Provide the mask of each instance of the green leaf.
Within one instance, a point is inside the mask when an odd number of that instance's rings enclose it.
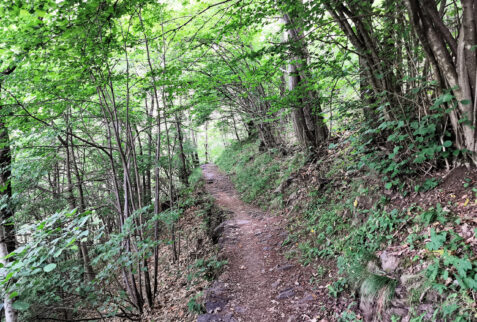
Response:
[[[31,306],[27,303],[22,301],[15,301],[12,306],[13,306],[14,309],[20,311],[26,311]]]
[[[432,228],[431,231],[431,240],[430,242],[426,244],[426,246],[428,249],[429,250],[436,250],[440,249],[443,245],[445,241],[447,236],[447,232],[437,233],[436,232],[434,228]]]
[[[14,273],[12,272],[11,272],[7,274],[2,282],[2,284],[6,283],[7,282],[13,277]]]
[[[12,292],[9,296],[10,300],[11,299],[18,296],[20,294],[16,291]]]
[[[52,263],[47,265],[43,268],[44,272],[48,272],[46,273],[53,271],[56,267],[57,265],[54,263]]]
[[[53,256],[53,257],[57,258],[56,257],[60,256],[63,250],[64,249],[60,249],[56,251]]]
[[[452,141],[448,140],[446,141],[445,141],[443,145],[445,146],[443,147],[448,147],[452,146]]]

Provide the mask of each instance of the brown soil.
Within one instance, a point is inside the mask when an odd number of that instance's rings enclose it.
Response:
[[[274,216],[242,201],[227,176],[220,172],[215,165],[207,164],[202,167],[207,191],[216,199],[216,204],[230,214],[230,218],[217,228],[223,231],[221,239],[222,252],[228,262],[224,272],[207,292],[205,302],[207,313],[198,317],[198,322],[220,321],[328,321],[346,309],[349,300],[342,298],[335,299],[329,296],[326,285],[329,281],[328,277],[316,278],[314,284],[310,284],[310,280],[314,276],[312,266],[304,267],[297,262],[285,259],[284,254],[285,248],[281,246],[287,235],[286,227],[287,220],[278,216]]]

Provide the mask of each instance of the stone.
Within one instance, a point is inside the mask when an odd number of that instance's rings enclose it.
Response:
[[[280,265],[277,269],[277,271],[285,271],[290,269],[294,267],[295,266],[290,264],[286,264],[284,265]]]
[[[277,288],[279,285],[281,281],[281,279],[279,279],[272,284],[270,285],[274,288]]]
[[[295,292],[293,288],[288,288],[283,290],[282,290],[276,298],[279,300],[287,299],[294,296],[295,294]]]
[[[220,317],[216,315],[212,314],[202,314],[197,317],[197,322],[217,322],[221,321]]]
[[[380,258],[381,262],[381,266],[384,271],[388,273],[394,272],[398,266],[400,261],[400,259],[394,256],[389,254],[385,251],[381,253]]]
[[[227,303],[227,301],[223,299],[212,299],[214,300],[207,301],[205,304],[206,311],[209,313],[215,313],[222,310],[225,306]]]
[[[207,314],[198,315],[197,322],[235,322],[237,321],[233,316],[231,313],[229,313],[225,315],[211,314],[207,313]]]

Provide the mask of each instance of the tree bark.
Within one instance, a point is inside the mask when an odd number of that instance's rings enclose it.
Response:
[[[300,145],[316,153],[319,147],[328,137],[329,133],[327,127],[321,114],[321,109],[317,92],[309,87],[308,58],[308,52],[301,33],[298,22],[299,18],[286,13],[283,18],[286,29],[284,40],[291,46],[290,55],[290,62],[288,66],[288,87],[292,100],[292,116],[295,133]],[[294,5],[301,6],[301,0],[296,0]]]
[[[435,74],[442,77],[452,92],[457,102],[457,107],[449,112],[451,124],[456,137],[455,142],[458,148],[468,152],[473,162],[477,164],[476,133],[476,117],[477,107],[476,92],[477,58],[475,48],[477,37],[476,18],[474,14],[477,8],[477,4],[472,0],[462,0],[462,23],[460,27],[458,38],[454,38],[442,19],[434,0],[419,1],[415,0],[406,0],[405,2],[414,28],[420,39],[431,62],[435,61]]]
[[[174,115],[175,117],[176,128],[178,141],[179,145],[179,157],[181,162],[181,166],[179,174],[180,179],[183,184],[188,185],[189,170],[187,166],[187,161],[186,156],[184,150],[184,146],[183,142],[184,140],[179,117],[176,112]]]
[[[10,147],[10,143],[8,129],[6,123],[6,114],[4,110],[4,105],[0,102],[0,188],[0,199],[7,203],[0,208],[0,262],[5,266],[8,260],[4,258],[16,249],[16,236],[14,223],[13,219],[14,213],[11,202],[12,193],[11,178],[11,171],[12,159]],[[13,299],[10,299],[9,294],[5,294],[4,305],[5,316],[6,322],[16,322],[18,318],[16,310],[13,307]],[[4,70],[0,73],[0,77],[6,76],[14,72],[15,67]],[[2,98],[2,79],[0,79],[0,101]]]

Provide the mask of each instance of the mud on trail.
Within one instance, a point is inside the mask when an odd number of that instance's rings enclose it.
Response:
[[[310,285],[313,269],[285,259],[281,245],[287,236],[285,219],[264,212],[260,209],[241,201],[229,178],[213,164],[205,164],[202,168],[207,190],[215,199],[216,204],[229,214],[228,219],[216,228],[223,231],[220,239],[222,254],[228,261],[224,272],[206,293],[205,307],[208,313],[198,316],[198,322],[222,321],[331,321],[333,316],[346,308],[346,303],[341,303],[339,299],[330,298],[324,282]]]

